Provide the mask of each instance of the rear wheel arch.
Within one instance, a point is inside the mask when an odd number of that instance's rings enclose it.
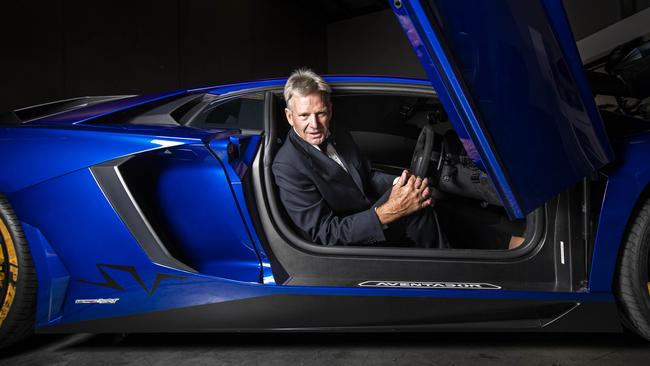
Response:
[[[5,348],[25,338],[33,333],[35,314],[37,284],[35,268],[20,222],[6,197],[0,193],[0,348]]]

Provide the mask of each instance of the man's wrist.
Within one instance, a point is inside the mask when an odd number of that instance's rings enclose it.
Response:
[[[383,223],[379,213],[378,212],[378,207],[376,206],[375,205],[374,210],[376,215],[381,226],[382,226],[382,230],[384,230],[388,228],[387,224]]]
[[[392,222],[390,214],[386,212],[386,208],[384,203],[382,205],[375,207],[375,211],[379,220],[380,224],[385,225],[390,224],[388,223]]]

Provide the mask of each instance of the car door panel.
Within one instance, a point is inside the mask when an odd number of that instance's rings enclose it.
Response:
[[[557,194],[612,160],[613,153],[589,90],[561,3],[557,0],[519,1],[504,1],[464,0],[460,1],[414,0],[400,2],[399,7],[393,4],[394,11],[440,98],[470,157],[489,174],[510,216],[520,218]]]

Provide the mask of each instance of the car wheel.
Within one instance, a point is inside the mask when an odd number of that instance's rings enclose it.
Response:
[[[15,343],[33,333],[36,291],[37,285],[35,271],[30,253],[21,226],[9,203],[4,196],[0,195],[0,349]]]
[[[650,272],[649,268],[650,244],[650,198],[643,204],[632,219],[623,242],[624,247],[619,259],[615,290],[623,322],[626,327],[650,341]]]

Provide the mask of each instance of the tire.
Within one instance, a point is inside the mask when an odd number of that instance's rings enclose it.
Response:
[[[650,272],[649,268],[650,244],[650,197],[637,209],[628,227],[623,244],[623,250],[619,257],[618,267],[615,286],[615,291],[623,324],[630,330],[650,341]]]
[[[36,275],[31,256],[22,228],[15,214],[6,198],[0,194],[0,349],[5,348],[27,337],[33,333],[34,325],[36,293],[37,286]]]

